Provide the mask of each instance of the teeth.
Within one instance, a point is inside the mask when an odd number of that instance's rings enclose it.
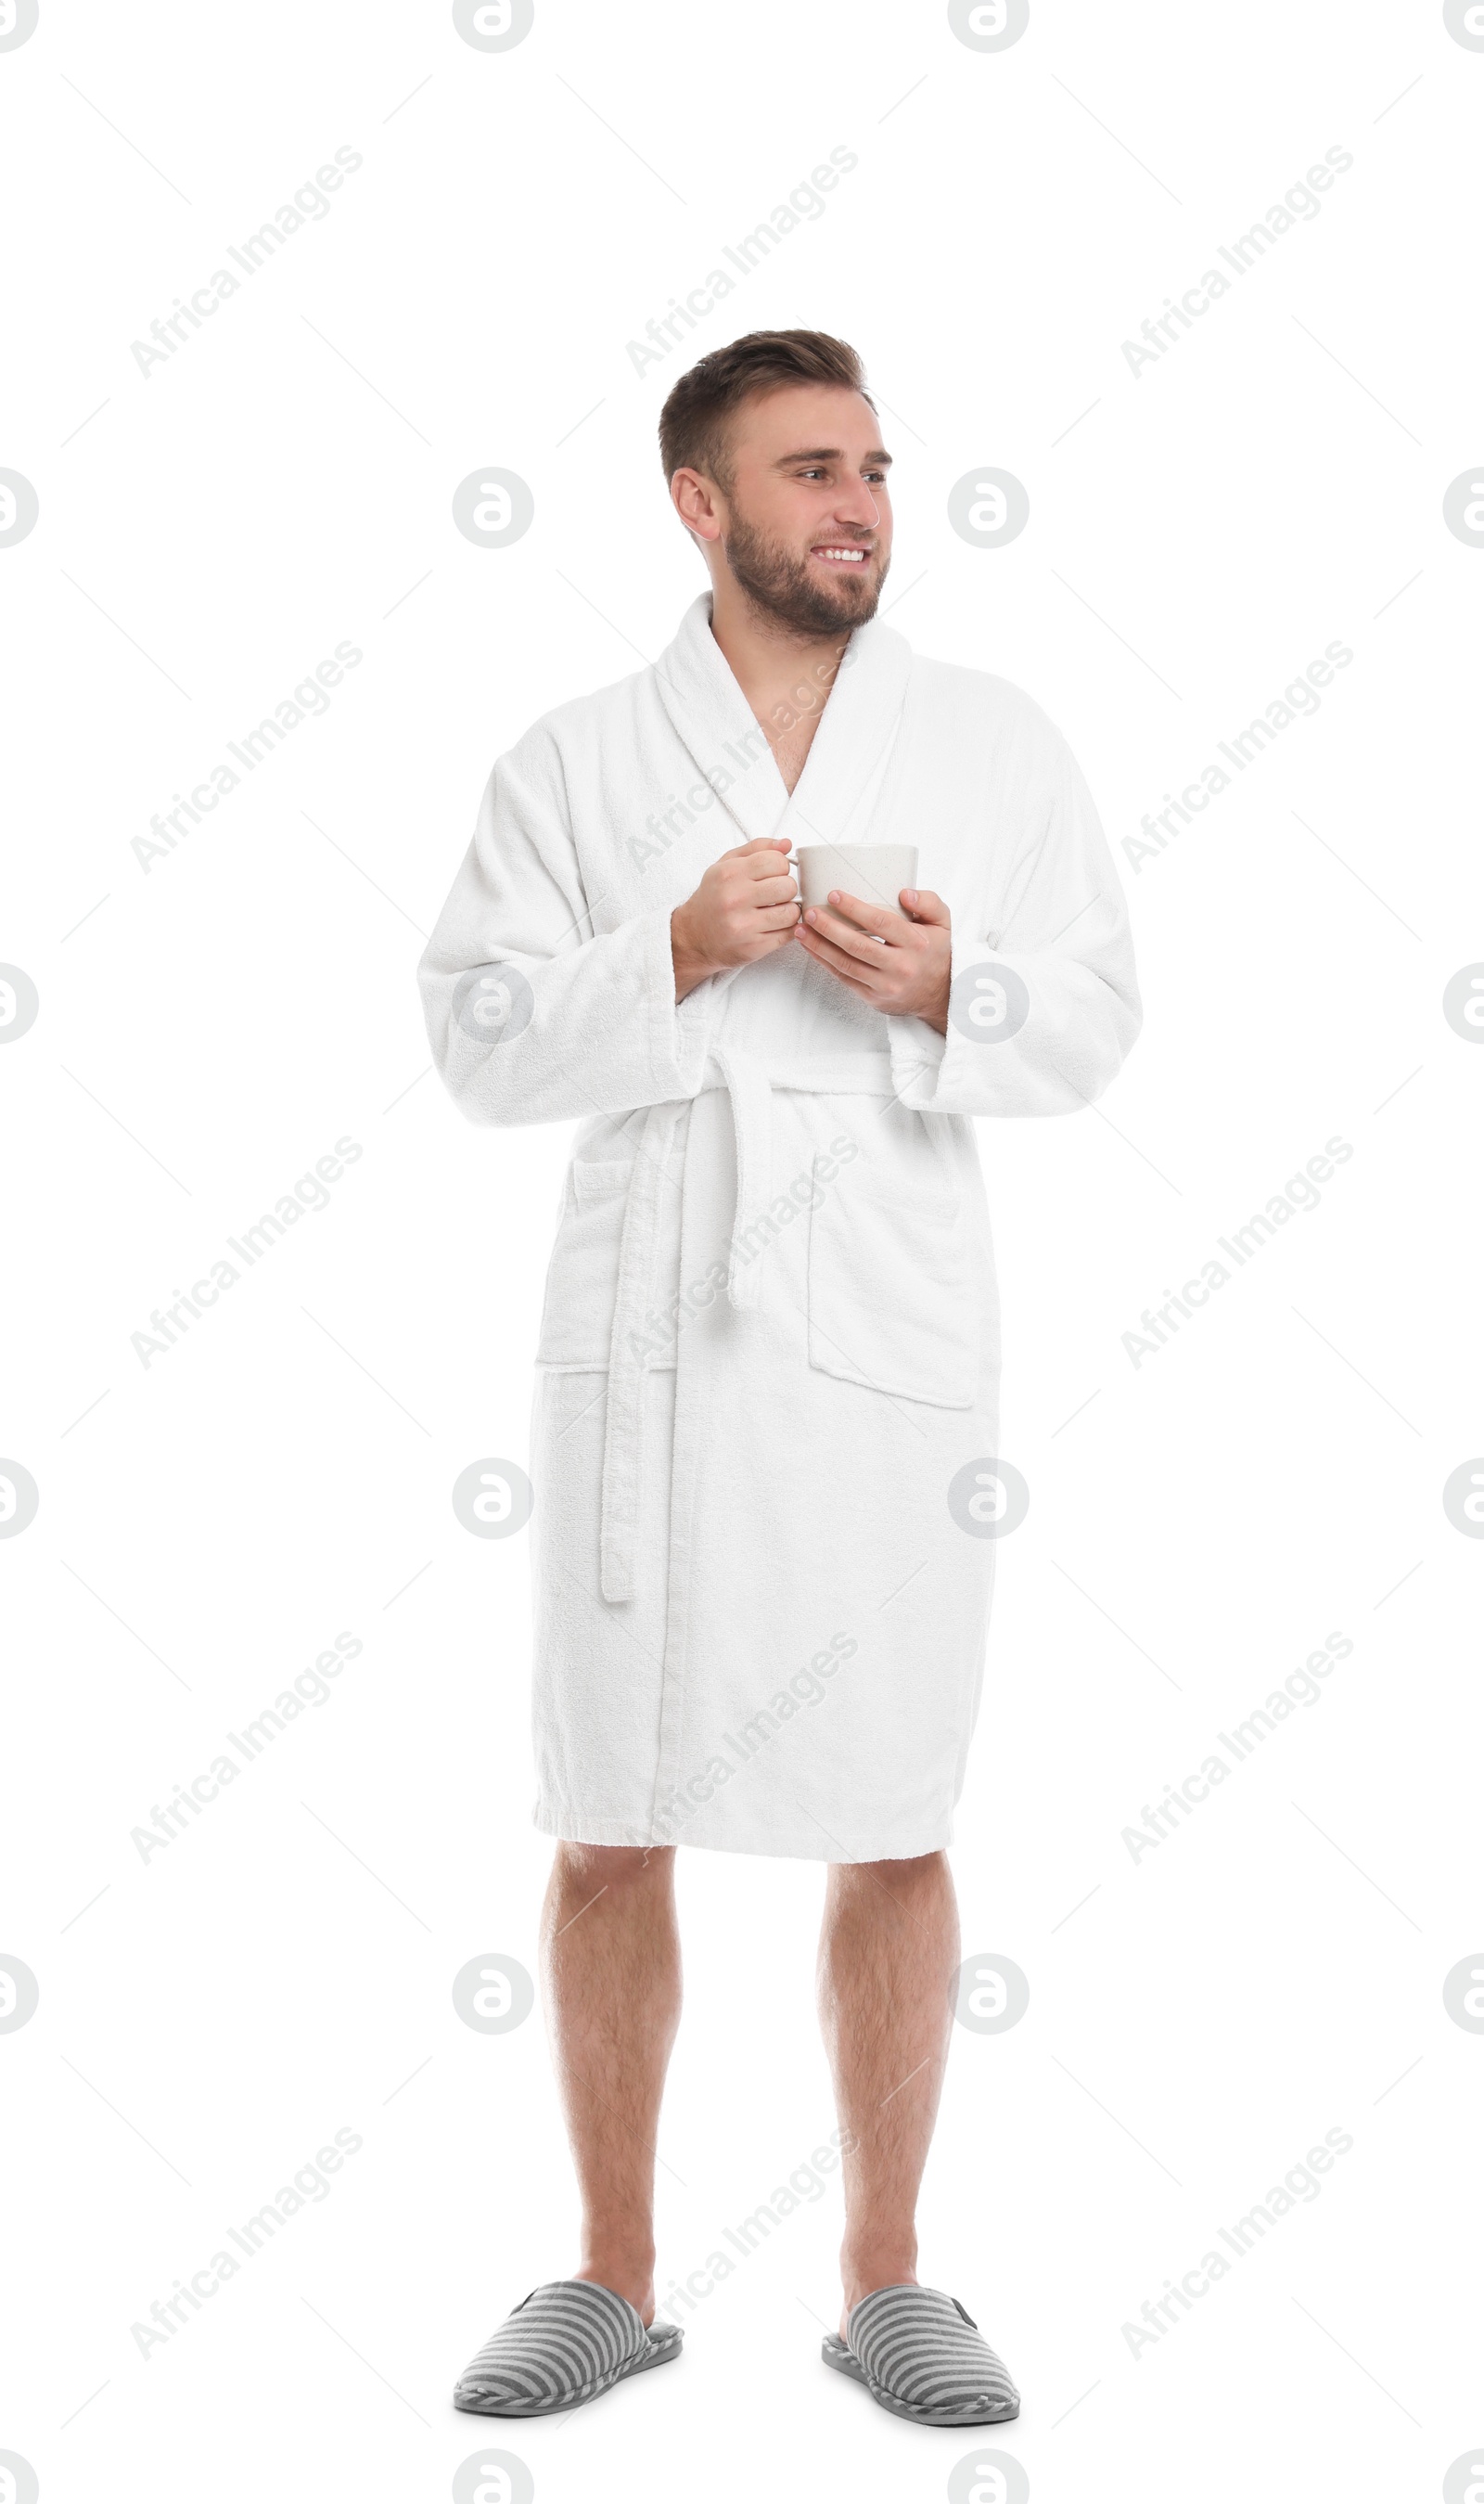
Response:
[[[814,554],[835,561],[843,561],[852,563],[864,563],[867,551],[861,549],[840,548],[816,548]]]

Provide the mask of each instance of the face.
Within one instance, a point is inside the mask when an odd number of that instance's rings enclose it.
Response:
[[[807,385],[779,389],[742,403],[729,429],[731,472],[725,494],[711,484],[709,520],[726,565],[752,604],[780,624],[808,636],[846,633],[875,614],[889,565],[892,520],[887,482],[891,459],[881,445],[880,420],[860,395],[845,388]]]

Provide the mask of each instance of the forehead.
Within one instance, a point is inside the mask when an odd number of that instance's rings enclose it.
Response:
[[[880,419],[860,394],[844,386],[788,383],[749,397],[731,416],[728,429],[730,456],[740,469],[771,468],[794,456],[833,451],[852,464],[881,450]]]

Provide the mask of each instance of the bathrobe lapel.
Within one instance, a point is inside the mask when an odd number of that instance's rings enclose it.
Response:
[[[776,833],[789,797],[765,738],[710,630],[711,594],[706,592],[687,609],[675,638],[655,665],[655,686],[667,716],[706,781],[712,784],[738,830],[736,843],[764,839]]]
[[[795,846],[840,842],[846,837],[856,806],[900,724],[912,665],[911,646],[893,630],[875,620],[853,632],[782,824],[777,831],[789,833]],[[868,836],[881,841],[879,804]]]
[[[691,605],[673,641],[656,664],[656,687],[667,716],[703,775],[716,789],[743,843],[785,834],[798,843],[837,842],[898,723],[907,690],[912,655],[905,639],[877,621],[855,630],[832,687],[798,784],[790,797],[764,736],[710,629],[711,600],[707,592]]]

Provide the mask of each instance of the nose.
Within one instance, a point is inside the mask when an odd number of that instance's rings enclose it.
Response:
[[[875,530],[880,526],[881,508],[865,479],[855,479],[844,487],[835,508],[835,518],[839,523],[859,531]]]

